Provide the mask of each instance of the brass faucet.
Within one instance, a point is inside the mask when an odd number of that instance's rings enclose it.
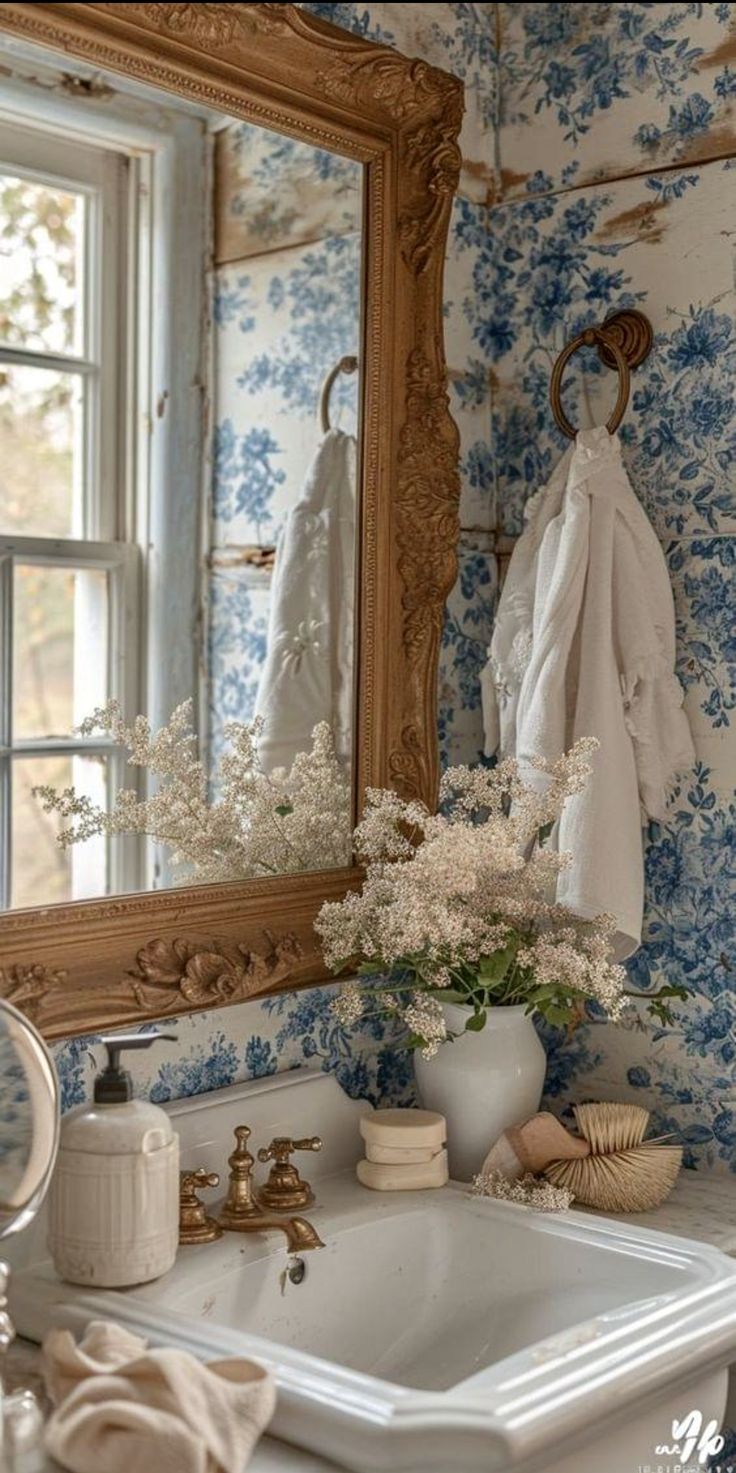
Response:
[[[324,1246],[313,1226],[304,1217],[277,1217],[263,1212],[254,1198],[252,1175],[255,1161],[247,1146],[251,1132],[249,1126],[237,1126],[234,1132],[237,1144],[228,1161],[230,1169],[228,1194],[218,1217],[219,1224],[227,1230],[247,1233],[277,1230],[284,1232],[290,1252],[300,1252]]]
[[[295,1140],[285,1137],[275,1137],[269,1146],[258,1151],[258,1159],[260,1163],[273,1162],[267,1183],[258,1192],[258,1199],[262,1206],[277,1211],[288,1211],[313,1205],[315,1198],[309,1182],[302,1179],[296,1166],[289,1158],[294,1152],[309,1151],[314,1152],[322,1150],[322,1141],[318,1136]]]
[[[179,1243],[185,1245],[208,1243],[222,1237],[223,1230],[213,1218],[207,1215],[204,1205],[199,1199],[198,1191],[204,1188],[212,1188],[219,1185],[219,1174],[209,1173],[202,1167],[194,1171],[180,1172],[180,1198]]]

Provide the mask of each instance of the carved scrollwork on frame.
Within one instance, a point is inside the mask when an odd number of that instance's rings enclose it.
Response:
[[[411,207],[402,211],[399,220],[399,235],[403,259],[416,274],[424,271],[434,257],[436,235],[442,229],[443,217],[457,189],[461,162],[454,123],[451,118],[445,120],[445,131],[438,141],[436,123],[424,125],[407,134],[402,143],[407,158],[419,184]]]
[[[116,1021],[218,1006],[243,1001],[284,984],[305,957],[305,951],[296,934],[289,932],[277,937],[265,928],[258,948],[226,938],[197,941],[181,938],[148,940],[137,952],[135,966],[108,986],[107,1003],[114,1009]],[[87,1022],[85,993],[70,987],[68,971],[39,963],[18,963],[0,971],[0,996],[11,1002],[42,1028],[56,1018],[66,999],[86,1030],[94,1025],[94,1016]]]
[[[52,993],[63,987],[68,975],[65,970],[48,967],[40,963],[16,964],[7,969],[0,969],[0,996],[17,1007],[33,1021],[37,1023],[45,999]]]
[[[453,77],[420,60],[409,60],[397,52],[380,48],[368,43],[351,42],[344,55],[339,56],[331,66],[317,73],[316,83],[325,96],[353,107],[369,106],[384,109],[402,123],[416,112],[425,109],[430,103],[462,95],[462,90]]]
[[[437,768],[428,755],[434,752],[433,733],[427,728],[435,713],[424,682],[435,679],[446,599],[456,579],[460,484],[458,469],[459,434],[450,414],[443,360],[440,353],[433,360],[419,347],[409,355],[406,378],[406,417],[399,438],[398,527],[399,570],[402,584],[402,637],[412,684],[411,701],[415,709],[425,713],[425,726],[413,720],[402,725],[400,746],[391,751],[389,764],[392,782],[406,797],[431,797]]]
[[[288,19],[279,14],[292,7],[264,4],[242,5],[235,3],[145,3],[125,5],[127,11],[140,13],[147,20],[177,35],[190,37],[200,45],[230,45],[235,39],[251,37],[255,34],[267,34],[283,32],[288,24]]]
[[[384,107],[406,127],[401,135],[400,146],[409,195],[399,217],[399,237],[402,256],[413,271],[422,272],[432,259],[443,224],[443,214],[458,186],[461,164],[458,138],[463,112],[463,89],[457,79],[419,60],[409,62],[395,52],[381,52],[365,47],[341,59],[328,70],[318,74],[317,80],[327,96],[354,106],[365,105]]]
[[[194,1008],[212,1007],[222,1003],[241,1001],[268,990],[287,979],[304,952],[296,936],[288,933],[277,939],[266,930],[266,950],[257,951],[240,944],[214,941],[204,944],[177,938],[169,941],[161,939],[150,941],[138,951],[135,969],[129,972],[134,996],[139,1006],[147,1012],[154,1008],[165,1010],[184,999]]]
[[[437,668],[445,601],[456,574],[459,488],[457,432],[449,413],[442,334],[442,273],[451,202],[459,178],[463,88],[456,78],[424,62],[338,29],[292,4],[198,3],[13,3],[0,4],[0,30],[75,57],[116,86],[116,74],[182,97],[200,109],[217,110],[366,164],[365,336],[361,349],[361,454],[357,719],[354,745],[356,812],[368,787],[390,786],[433,805],[439,767],[436,725]],[[338,871],[287,875],[230,885],[195,886],[45,907],[0,917],[0,993],[28,1011],[48,1037],[56,1038],[244,1000],[272,990],[313,985],[327,978],[313,924],[321,905],[360,885],[361,872],[352,864]]]
[[[403,584],[403,639],[408,656],[415,661],[426,643],[440,636],[444,602],[455,581],[457,569],[458,512],[460,488],[457,466],[459,435],[449,413],[445,374],[437,371],[421,348],[410,353],[407,365],[406,418],[399,438],[399,567]]]

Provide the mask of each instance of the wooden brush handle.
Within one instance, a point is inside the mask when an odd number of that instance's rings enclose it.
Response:
[[[565,1160],[586,1157],[590,1154],[589,1142],[573,1135],[550,1112],[540,1112],[519,1126],[510,1128],[506,1133],[507,1139],[525,1171],[538,1175],[552,1160]]]

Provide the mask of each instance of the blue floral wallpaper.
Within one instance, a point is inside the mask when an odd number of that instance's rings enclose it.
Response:
[[[495,536],[518,534],[526,498],[547,476],[563,447],[546,406],[550,367],[568,335],[622,305],[639,304],[654,322],[655,350],[637,375],[621,436],[632,481],[661,539],[672,577],[677,612],[679,670],[696,741],[698,765],[674,794],[670,822],[646,835],[647,941],[631,964],[632,985],[644,993],[664,980],[683,983],[692,993],[669,1028],[652,1027],[639,1007],[615,1029],[591,1019],[569,1039],[549,1033],[547,1099],[556,1110],[579,1098],[630,1098],[654,1110],[658,1127],[683,1133],[690,1166],[736,1171],[736,948],[734,942],[736,879],[736,598],[736,329],[734,325],[736,6],[687,4],[519,4],[314,4],[305,9],[455,71],[467,84],[462,176],[451,229],[445,280],[447,344],[452,404],[461,432],[462,526],[459,579],[448,605],[440,669],[439,736],[444,763],[476,760],[482,747],[478,675],[490,636],[498,584]],[[182,1020],[179,1046],[139,1064],[141,1086],[164,1098],[311,1061],[336,1071],[351,1092],[394,1103],[410,1098],[411,1067],[386,1037],[340,1029],[328,1009],[329,988]],[[226,543],[245,512],[269,541],[282,492],[280,453],[265,436],[247,447],[255,491],[241,491],[243,448],[235,421],[220,431],[221,495],[218,511]],[[247,672],[243,641],[259,641],[263,627],[243,603],[241,584],[224,567],[212,648],[223,710],[237,710]],[[583,424],[603,418],[615,392],[612,377],[592,356],[569,376],[567,412]],[[230,324],[249,322],[251,259],[224,265],[218,309]],[[68,1104],[84,1095],[92,1070],[88,1044],[79,1039],[56,1049]],[[288,371],[281,384],[299,404],[300,373]],[[270,230],[268,191],[264,189],[257,230]],[[295,208],[290,184],[277,206],[286,215]]]
[[[411,1103],[414,1096],[411,1058],[393,1045],[390,1030],[381,1020],[370,1020],[359,1029],[347,1030],[337,1021],[330,1005],[334,987],[328,986],[294,994],[284,993],[268,999],[166,1021],[165,1029],[177,1033],[177,1043],[163,1042],[143,1053],[127,1055],[125,1063],[133,1076],[136,1092],[157,1102],[205,1092],[305,1065],[334,1072],[345,1090],[354,1097],[398,1104]],[[103,1064],[101,1045],[90,1037],[81,1037],[56,1045],[53,1050],[61,1084],[62,1110],[67,1110],[89,1099],[95,1075]]]
[[[547,405],[550,366],[568,336],[624,305],[641,305],[656,330],[653,353],[635,377],[621,436],[633,484],[660,537],[672,578],[677,613],[678,665],[700,761],[676,789],[667,826],[651,828],[646,841],[646,942],[630,964],[631,986],[644,993],[666,981],[684,984],[692,994],[671,1027],[654,1027],[638,1005],[623,1026],[610,1027],[592,1019],[570,1039],[548,1034],[547,1100],[557,1109],[582,1098],[629,1098],[653,1110],[657,1128],[683,1135],[688,1165],[736,1172],[735,820],[736,556],[736,333],[734,318],[735,92],[736,6],[684,4],[508,4],[499,6],[498,193],[481,228],[473,214],[462,221],[461,245],[472,261],[476,288],[466,307],[473,339],[488,354],[494,372],[492,448],[499,526],[512,536],[520,530],[525,499],[545,479],[563,447]],[[567,386],[567,412],[582,425],[604,420],[615,391],[611,375],[589,354]]]
[[[557,189],[669,165],[726,155],[736,146],[733,110],[736,80],[732,4],[664,3],[520,3],[499,5],[499,87],[501,119],[501,150],[507,193],[521,193],[538,172],[548,175]]]

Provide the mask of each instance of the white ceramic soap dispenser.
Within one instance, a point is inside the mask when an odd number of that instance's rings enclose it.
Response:
[[[108,1052],[108,1065],[94,1082],[94,1104],[79,1106],[62,1120],[59,1153],[49,1196],[49,1248],[58,1273],[72,1283],[110,1287],[130,1286],[158,1278],[174,1264],[178,1242],[179,1190],[179,1142],[166,1113],[150,1101],[134,1099],[131,1076],[119,1066],[120,1050],[146,1048],[160,1039],[175,1039],[175,1035],[151,1032],[101,1038]]]

